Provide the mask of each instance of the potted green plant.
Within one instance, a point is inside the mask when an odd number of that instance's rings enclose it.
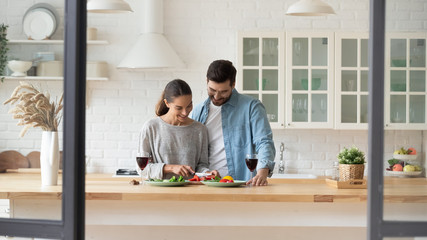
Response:
[[[339,153],[337,157],[339,161],[339,167],[340,181],[346,181],[354,179],[363,179],[364,172],[365,154],[357,148],[353,146],[354,147],[348,148],[344,147],[344,149]]]
[[[4,76],[6,74],[4,74],[7,63],[7,53],[9,49],[7,48],[7,44],[8,40],[7,37],[7,33],[8,25],[6,25],[2,23],[1,25],[0,23],[0,76]],[[1,81],[3,82],[4,78],[5,77],[1,77]]]

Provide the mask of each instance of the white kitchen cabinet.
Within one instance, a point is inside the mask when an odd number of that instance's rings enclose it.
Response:
[[[342,33],[272,32],[245,32],[238,35],[238,74],[237,87],[240,92],[254,97],[261,100],[266,107],[272,128],[280,129],[287,128],[307,128],[368,129],[368,74],[369,70],[368,55],[368,32],[353,33]],[[385,129],[402,129],[423,130],[427,129],[427,75],[426,50],[427,33],[393,33],[387,35],[385,55]]]
[[[423,130],[427,129],[426,119],[427,115],[426,107],[427,105],[427,82],[426,47],[427,33],[393,33],[386,36],[385,76],[385,129],[402,129]]]
[[[286,127],[291,128],[333,128],[333,109],[334,87],[334,37],[333,33],[326,33],[286,32],[286,50],[287,48],[286,60]]]
[[[335,97],[335,128],[340,129],[368,129],[368,55],[368,42],[369,34],[367,33],[336,33],[335,36]]]
[[[246,32],[238,34],[238,70],[236,86],[240,93],[251,96],[261,101],[264,105],[272,128],[283,128],[284,124],[284,113],[285,109],[284,98],[284,56],[285,52],[284,43],[284,32]]]

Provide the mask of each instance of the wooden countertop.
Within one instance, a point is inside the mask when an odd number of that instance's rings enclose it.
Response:
[[[367,189],[337,189],[327,185],[324,178],[314,179],[269,179],[269,185],[261,187],[248,187],[224,188],[210,187],[203,185],[189,185],[182,187],[159,187],[144,185],[131,185],[128,181],[139,178],[133,177],[115,178],[110,174],[86,174],[86,200],[102,200],[175,201],[229,201],[252,202],[327,202],[331,203],[338,202],[367,202]],[[61,174],[58,186],[41,187],[40,173],[9,172],[0,174],[0,199],[62,199]],[[385,182],[385,202],[406,203],[427,203],[427,178],[394,178],[386,177]]]

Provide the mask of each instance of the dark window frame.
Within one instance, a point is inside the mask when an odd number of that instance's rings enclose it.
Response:
[[[64,125],[63,154],[64,160],[62,206],[62,220],[24,219],[10,219],[0,218],[0,235],[4,235],[20,237],[31,237],[61,239],[84,239],[85,231],[85,112],[86,90],[86,24],[87,20],[86,0],[65,0],[65,12],[64,16],[65,30],[64,53]]]
[[[382,239],[385,237],[412,237],[427,236],[427,222],[423,221],[386,221],[383,216],[384,204],[384,176],[383,172],[384,132],[384,73],[385,33],[385,8],[386,0],[370,0],[370,27],[369,50],[369,105],[369,133],[368,140],[370,165],[368,176],[368,204],[367,239],[371,240],[378,239]]]

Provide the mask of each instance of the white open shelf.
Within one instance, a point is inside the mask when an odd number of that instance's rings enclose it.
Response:
[[[64,44],[64,41],[62,40],[10,40],[9,39],[8,44],[26,44],[31,45],[38,44],[55,45],[59,45]],[[104,40],[91,40],[86,42],[88,43],[86,44],[93,45],[105,45],[109,44],[108,41]]]
[[[4,79],[7,80],[25,80],[44,81],[56,81],[63,80],[63,77],[56,77],[38,76],[33,76],[19,77],[15,77],[5,76]],[[90,81],[94,80],[101,81],[108,81],[109,79],[110,78],[102,77],[88,77],[87,80]]]

